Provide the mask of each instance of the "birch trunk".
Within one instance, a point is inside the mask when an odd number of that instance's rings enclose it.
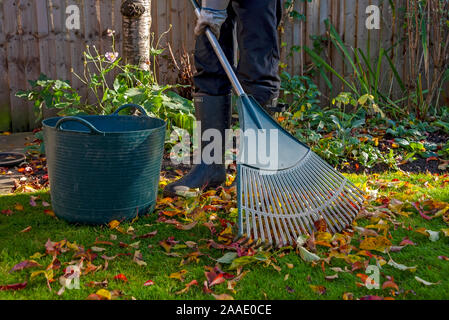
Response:
[[[123,16],[123,21],[122,25],[123,33],[123,56],[125,63],[136,65],[145,70],[149,70],[150,64],[150,29],[152,20],[151,15],[151,0],[123,0],[121,8],[121,12]]]

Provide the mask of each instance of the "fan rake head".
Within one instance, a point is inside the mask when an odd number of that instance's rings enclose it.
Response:
[[[259,247],[265,244],[281,247],[289,245],[294,245],[301,234],[311,234],[316,231],[315,222],[323,219],[326,223],[329,231],[333,233],[339,232],[351,225],[353,220],[361,209],[364,201],[363,192],[330,166],[313,152],[309,150],[305,158],[292,168],[278,171],[266,171],[242,164],[239,165],[239,180],[238,184],[239,192],[239,233],[241,237],[248,238],[241,243],[249,243]]]

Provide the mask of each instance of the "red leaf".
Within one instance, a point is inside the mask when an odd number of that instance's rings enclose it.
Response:
[[[26,260],[14,266],[9,272],[10,273],[21,270],[29,268],[41,266],[36,262],[31,260]]]
[[[426,220],[432,220],[432,218],[428,216],[423,212],[419,206],[420,205],[416,202],[414,203],[413,204],[413,205],[417,210],[422,217]]]
[[[128,281],[127,277],[123,274],[119,274],[115,276],[114,277],[115,280],[119,280],[124,282],[128,282]]]
[[[223,274],[220,274],[216,276],[214,280],[210,283],[210,287],[212,287],[212,286],[220,284],[226,281],[224,278]]]
[[[405,237],[400,244],[400,246],[405,246],[407,245],[416,246],[416,244],[410,240],[409,241],[408,237]]]
[[[27,282],[22,282],[24,283],[20,283],[8,285],[0,285],[0,291],[6,291],[10,290],[15,291],[25,289],[26,285],[27,287]]]
[[[156,283],[153,282],[155,281],[149,280],[145,282],[144,285],[145,286],[152,286]]]
[[[383,297],[375,296],[366,296],[359,299],[362,300],[368,300],[377,301],[384,300],[384,298]]]

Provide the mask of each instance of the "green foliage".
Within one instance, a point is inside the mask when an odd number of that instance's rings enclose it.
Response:
[[[37,81],[30,81],[32,89],[25,91],[19,91],[16,95],[21,98],[34,102],[35,109],[38,117],[42,119],[42,112],[44,108],[57,109],[60,116],[68,116],[94,114],[99,115],[107,115],[112,113],[121,105],[131,103],[142,105],[151,116],[167,120],[169,132],[172,128],[177,127],[193,132],[193,124],[195,120],[193,103],[176,94],[172,89],[179,87],[170,85],[160,86],[155,79],[153,72],[144,70],[132,65],[121,64],[121,60],[115,51],[104,54],[100,54],[94,46],[92,50],[88,45],[84,54],[84,71],[82,75],[74,74],[80,81],[90,94],[91,100],[86,96],[82,97],[80,93],[70,85],[69,81],[53,80],[42,74]],[[152,54],[156,55],[158,51],[153,49]]]

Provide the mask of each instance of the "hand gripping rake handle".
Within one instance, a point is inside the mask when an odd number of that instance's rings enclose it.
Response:
[[[246,95],[231,65],[227,59],[215,35],[211,32],[208,27],[206,30],[206,35],[210,42],[212,47],[215,52],[231,83],[236,93],[240,97]],[[195,15],[199,18],[201,14],[201,8],[198,4],[196,0],[190,0],[195,10]]]

